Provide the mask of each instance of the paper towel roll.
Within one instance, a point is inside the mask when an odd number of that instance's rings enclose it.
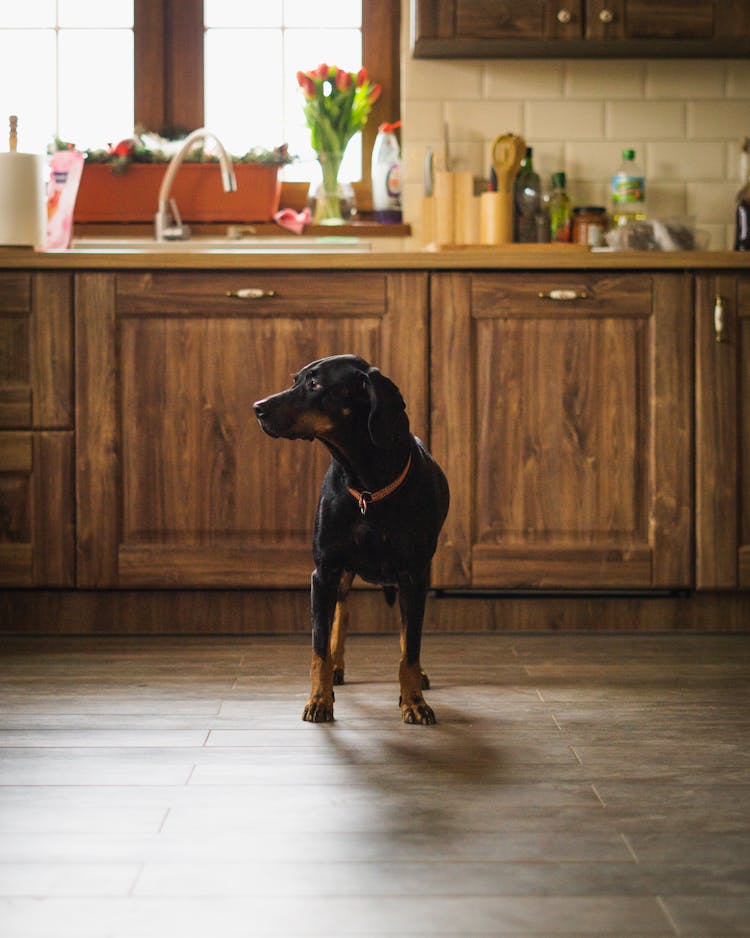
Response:
[[[45,173],[46,159],[40,155],[14,152],[2,152],[0,156],[0,245],[27,246],[43,247],[45,241],[46,221]]]

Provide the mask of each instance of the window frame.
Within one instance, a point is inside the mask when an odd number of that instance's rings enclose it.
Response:
[[[134,0],[134,112],[135,124],[151,131],[175,130],[190,131],[204,124],[204,43],[203,0]],[[400,0],[362,0],[363,64],[373,80],[379,82],[384,90],[375,104],[363,133],[363,180],[369,180],[372,149],[379,124],[384,121],[394,121],[400,119],[400,42],[401,8]]]

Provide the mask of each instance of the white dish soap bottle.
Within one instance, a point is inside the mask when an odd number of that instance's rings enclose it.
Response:
[[[394,131],[401,126],[401,121],[391,123],[385,122],[380,125],[373,149],[371,169],[372,196],[377,222],[393,224],[402,222],[401,187],[401,172],[400,149]]]

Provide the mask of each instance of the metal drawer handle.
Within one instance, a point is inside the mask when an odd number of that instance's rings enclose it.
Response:
[[[608,24],[613,22],[614,18],[614,14],[610,9],[605,8],[600,11],[599,16],[600,21],[604,24]]]
[[[714,326],[716,342],[722,342],[724,338],[725,321],[724,314],[724,307],[723,298],[717,294],[715,298],[714,315]]]
[[[272,297],[276,295],[275,290],[266,290],[259,288],[246,288],[233,291],[227,291],[225,295],[229,297],[244,299],[258,299],[266,297]]]
[[[549,299],[557,301],[572,301],[578,299],[587,299],[589,295],[585,292],[580,292],[570,289],[553,289],[546,293],[541,291],[538,293],[538,297],[544,299]]]

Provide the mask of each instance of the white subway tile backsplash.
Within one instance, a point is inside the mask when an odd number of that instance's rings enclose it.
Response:
[[[442,102],[433,100],[417,100],[410,102],[408,109],[408,135],[410,140],[417,141],[425,141],[442,140],[445,117]],[[406,132],[406,124],[403,131]]]
[[[683,139],[685,135],[686,119],[685,111],[686,106],[683,102],[633,100],[629,101],[607,101],[606,136],[614,138],[622,138],[626,137],[661,140],[672,139]]]
[[[481,142],[506,132],[521,133],[523,122],[523,110],[521,101],[492,101],[448,100],[445,105],[445,116],[450,128],[451,139],[460,142]]]
[[[646,73],[645,92],[647,98],[664,100],[675,99],[699,99],[723,97],[726,83],[726,66],[723,60],[681,60],[671,59],[669,60],[651,60],[646,63],[645,69]]]
[[[411,99],[418,100],[430,99],[435,100],[463,99],[480,100],[482,95],[482,66],[480,62],[471,60],[419,60],[409,57],[404,68],[402,93],[406,96],[407,101]]]
[[[647,178],[651,180],[668,181],[680,180],[685,181],[717,181],[726,179],[725,169],[726,161],[724,142],[668,142],[656,141],[649,144],[645,167]]]
[[[629,98],[643,96],[645,71],[642,61],[614,60],[604,63],[599,60],[572,60],[566,64],[565,91],[566,98]]]
[[[735,204],[735,199],[737,187],[734,183],[687,183],[687,213],[707,224],[725,224],[734,218]]]
[[[568,193],[572,203],[575,206],[601,206],[609,211],[609,187],[608,183],[602,182],[595,182],[577,179],[574,179],[568,183]]]
[[[696,139],[724,139],[728,137],[738,139],[742,136],[750,134],[750,100],[726,101],[713,100],[692,102],[687,105],[688,113],[688,137]]]
[[[578,101],[565,99],[560,101],[528,101],[525,105],[525,135],[528,142],[535,141],[600,139],[604,132],[604,103],[599,101]]]
[[[646,187],[646,209],[648,217],[665,219],[685,217],[688,213],[687,208],[687,196],[686,185],[679,181],[672,183],[660,181],[652,181],[647,176]]]
[[[516,99],[525,100],[531,98],[550,98],[561,97],[563,92],[564,64],[561,60],[542,61],[536,60],[521,60],[509,59],[485,62],[484,83],[484,94],[485,98]]]
[[[726,63],[727,71],[726,97],[730,99],[739,98],[743,98],[750,99],[750,59],[743,59],[741,60],[730,60]]]
[[[637,160],[643,165],[642,154],[642,148],[639,141],[627,140],[608,141],[590,140],[578,142],[574,140],[566,145],[566,163],[568,172],[572,177],[593,181],[608,181],[616,171],[621,161],[621,153],[624,148],[635,148]]]

